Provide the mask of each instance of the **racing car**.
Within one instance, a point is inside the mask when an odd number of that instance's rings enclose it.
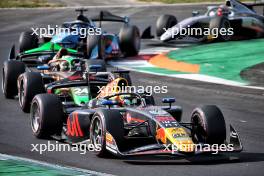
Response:
[[[180,40],[184,40],[184,39],[198,42],[205,41],[227,41],[232,40],[243,39],[258,38],[263,37],[264,31],[264,16],[256,13],[253,9],[254,6],[263,6],[264,4],[259,3],[257,4],[245,4],[240,2],[236,0],[226,0],[225,5],[215,6],[209,6],[207,11],[204,15],[199,15],[199,12],[195,11],[193,13],[193,17],[186,18],[178,23],[176,16],[166,14],[159,17],[156,23],[156,34],[160,39],[161,41]],[[183,30],[187,29],[203,29],[199,34],[184,34]],[[214,29],[218,29],[218,31],[213,31]],[[224,30],[227,32],[219,32]]]
[[[32,103],[30,112],[31,126],[34,135],[38,138],[45,138],[52,137],[58,140],[73,144],[79,144],[83,143],[93,144],[97,150],[93,152],[99,157],[105,157],[111,154],[117,157],[121,157],[145,155],[161,155],[184,156],[196,155],[204,153],[214,153],[213,148],[205,149],[206,146],[225,145],[233,147],[221,152],[240,152],[243,148],[238,134],[232,126],[230,126],[230,143],[226,139],[226,126],[223,114],[218,107],[212,105],[199,107],[194,109],[191,116],[191,121],[187,123],[181,121],[182,108],[179,106],[171,106],[175,102],[175,98],[164,98],[162,103],[168,103],[168,106],[156,106],[153,97],[131,92],[113,92],[103,96],[98,95],[95,99],[90,100],[87,105],[71,112],[65,113],[65,108],[55,94],[40,94],[35,96]],[[199,145],[198,150],[193,146]]]
[[[28,31],[21,33],[19,41],[19,46],[20,52],[30,53],[35,52],[44,51],[48,49],[53,44],[57,44],[61,45],[65,48],[69,48],[84,52],[86,54],[86,58],[97,59],[103,59],[119,57],[123,57],[136,56],[140,49],[140,32],[138,28],[133,25],[129,25],[129,17],[122,17],[114,15],[107,11],[100,11],[99,14],[90,18],[86,17],[83,13],[88,10],[84,9],[75,9],[80,13],[75,21],[65,22],[62,25],[63,31],[55,34],[56,35],[45,35],[42,40],[34,33],[32,31]],[[119,34],[110,33],[102,30],[102,22],[115,22],[124,23],[120,30]],[[99,26],[96,26],[96,22],[99,22]],[[87,30],[85,34],[83,32],[85,28]],[[90,31],[95,31],[91,35]],[[44,44],[46,47],[41,46]]]
[[[8,98],[14,98],[17,94],[18,96],[17,81],[18,77],[25,72],[38,72],[37,66],[40,66],[47,63],[54,58],[54,57],[62,48],[60,45],[56,44],[53,45],[45,44],[40,47],[40,50],[36,51],[27,50],[29,51],[27,52],[23,52],[16,55],[15,52],[15,46],[12,47],[10,51],[8,60],[5,61],[3,65],[2,72],[2,89],[5,97]],[[68,56],[81,59],[80,58],[84,59],[84,55],[82,52],[78,52],[77,50],[70,49],[66,49],[68,54]],[[101,69],[106,69],[105,67]]]
[[[110,82],[114,82],[120,79],[126,79],[127,84],[131,84],[131,80],[128,71],[117,71],[107,72],[104,62],[101,60],[85,60],[71,56],[66,55],[56,59],[50,60],[48,64],[41,65],[36,68],[40,71],[38,72],[29,70],[18,77],[17,82],[19,104],[21,108],[24,112],[29,112],[30,108],[31,102],[35,95],[46,92],[53,93],[63,98],[63,102],[72,107],[81,106],[88,102],[90,98],[95,96],[98,91],[98,87],[103,86]],[[88,91],[86,77],[89,77],[89,84],[91,91]],[[61,55],[61,52],[57,53]],[[66,49],[63,50],[67,51]]]
[[[89,19],[83,15],[84,9],[77,9],[80,13],[76,21],[63,23],[63,27],[70,29],[74,29],[81,30],[81,28],[96,28],[94,22],[99,21],[101,26],[101,21],[123,22],[124,24],[120,31],[119,35],[103,32],[101,36],[91,35],[82,40],[80,35],[71,35],[71,33],[60,33],[54,36],[45,36],[41,42],[38,36],[32,33],[32,31],[28,31],[21,33],[19,40],[19,54],[15,55],[15,46],[12,47],[10,51],[8,60],[4,62],[4,65],[2,69],[2,89],[6,98],[14,98],[18,93],[16,80],[23,72],[30,70],[31,72],[35,70],[36,66],[44,64],[51,60],[56,53],[62,48],[67,48],[68,52],[77,57],[81,57],[84,59],[101,59],[124,56],[136,56],[140,48],[139,29],[135,26],[129,26],[129,18],[116,16],[108,12],[102,11],[99,16],[96,16],[91,19]],[[101,69],[105,69],[105,64],[103,64]]]

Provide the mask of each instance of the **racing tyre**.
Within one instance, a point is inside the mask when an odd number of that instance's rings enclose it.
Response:
[[[37,48],[38,46],[38,36],[34,34],[32,35],[33,32],[31,31],[25,31],[27,32],[23,32],[20,34],[19,43],[19,51],[22,52],[32,49]]]
[[[106,72],[107,71],[106,64],[104,60],[95,59],[93,60],[87,60],[86,63],[87,68],[89,68],[89,71],[93,72],[97,72],[95,71],[100,72]],[[91,65],[100,65],[101,67],[101,68],[94,70],[96,69],[90,69],[89,66]]]
[[[219,33],[220,29],[225,28],[227,31],[230,27],[231,29],[231,25],[228,19],[227,18],[222,16],[223,17],[216,17],[211,20],[209,26],[210,31],[212,32],[215,28],[218,29],[218,33],[216,37],[215,35],[214,38],[218,41],[229,41],[231,39],[231,35],[222,35]]]
[[[104,59],[104,51],[105,53],[104,49],[104,45],[103,40],[100,41],[100,36],[101,37],[103,36],[97,35],[88,35],[87,37],[86,46],[86,50],[88,58],[99,59]],[[98,46],[97,52],[98,52],[96,57],[93,56],[93,50]],[[99,52],[99,47],[100,47],[100,51]],[[102,43],[98,43],[100,42],[101,42]],[[100,52],[101,54],[98,53]],[[98,45],[100,44],[100,46]]]
[[[27,113],[30,111],[30,107],[32,100],[36,94],[44,93],[44,85],[41,74],[36,72],[27,72],[23,74],[18,78],[18,91],[19,103],[22,110],[22,111]]]
[[[135,56],[139,53],[141,42],[140,37],[140,33],[139,29],[135,26],[134,25],[132,26],[124,26],[120,29],[119,36],[120,48],[125,57],[128,57]]]
[[[172,15],[164,14],[166,15],[162,15],[157,19],[156,26],[156,33],[157,37],[159,37],[164,33],[165,33],[164,27],[166,30],[176,25],[178,22],[176,17]]]
[[[17,84],[17,80],[20,74],[21,74],[25,72],[25,65],[23,62],[12,60],[8,60],[10,61],[5,61],[3,66],[2,73],[2,86],[3,94],[4,94],[6,98],[12,98],[18,94]]]
[[[90,140],[93,145],[97,148],[100,148],[100,150],[95,151],[95,154],[99,157],[104,157],[108,156],[109,152],[106,148],[107,142],[108,139],[109,141],[108,142],[113,144],[113,140],[111,140],[111,136],[108,135],[111,134],[117,145],[119,149],[120,147],[121,149],[124,144],[124,125],[122,116],[118,110],[110,109],[101,109],[95,113],[92,118],[90,128]]]
[[[32,102],[30,116],[31,126],[33,134],[38,138],[48,138],[52,135],[61,133],[63,124],[63,111],[62,104],[57,95],[51,94],[39,94],[34,97],[34,98]]]
[[[214,144],[221,144],[225,142],[226,138],[226,127],[224,117],[222,113],[218,107],[214,105],[210,105],[206,106],[202,106],[204,107],[194,109],[194,110],[191,117],[192,129],[192,134],[194,141],[195,141],[199,143]]]

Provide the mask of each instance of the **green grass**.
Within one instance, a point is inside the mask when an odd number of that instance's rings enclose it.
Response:
[[[55,3],[49,3],[45,0],[0,0],[0,8],[4,8],[19,7],[29,8],[38,7],[55,7],[62,6],[61,4]]]
[[[264,61],[264,52],[263,48],[264,44],[264,39],[253,39],[255,40],[235,41],[225,42],[200,45],[195,46],[181,49],[180,50],[172,51],[168,54],[168,57],[174,60],[180,61],[193,64],[200,64],[200,70],[199,74],[213,76],[229,80],[236,81],[243,83],[246,82],[240,76],[241,71],[248,68],[261,63]]]
[[[139,1],[150,2],[159,2],[171,4],[174,3],[187,3],[202,2],[225,2],[222,0],[141,0]],[[250,1],[254,2],[256,0],[247,0],[245,1]]]

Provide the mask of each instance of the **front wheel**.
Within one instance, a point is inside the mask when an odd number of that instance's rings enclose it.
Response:
[[[193,140],[199,143],[214,144],[221,144],[225,142],[226,138],[226,129],[225,120],[223,115],[221,111],[217,106],[213,105],[206,105],[208,106],[204,106],[194,109],[194,110],[191,117],[192,129],[192,134]]]
[[[99,157],[106,157],[109,153],[108,149],[107,151],[107,146],[109,142],[113,142],[113,140],[111,141],[107,141],[112,139],[109,135],[109,134],[113,137],[116,143],[116,144],[119,148],[123,146],[124,142],[124,125],[122,117],[119,111],[118,110],[108,109],[101,109],[94,114],[91,121],[90,130],[90,140],[93,145],[97,147],[95,148],[100,148],[100,150],[98,150],[94,153]]]
[[[166,30],[176,25],[177,23],[178,22],[176,17],[172,15],[164,14],[166,15],[162,15],[157,19],[156,26],[156,33],[157,37],[159,37],[164,33],[165,33]]]
[[[135,56],[139,53],[141,42],[140,37],[140,33],[139,29],[135,26],[126,26],[122,27],[119,34],[119,38],[120,48],[125,57],[130,57]]]
[[[19,50],[20,52],[24,52],[28,50],[33,49],[38,47],[38,36],[31,31],[25,31],[27,32],[22,32],[19,39]]]

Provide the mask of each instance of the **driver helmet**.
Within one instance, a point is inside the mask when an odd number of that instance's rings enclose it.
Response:
[[[223,14],[228,14],[229,12],[230,11],[228,6],[226,5],[220,5],[217,11],[217,15],[220,16],[225,15]]]
[[[68,53],[67,49],[63,48],[62,48],[58,51],[57,56],[58,54],[58,58],[62,58],[64,56],[68,55]]]
[[[127,95],[117,95],[119,96],[115,96],[111,98],[110,99],[110,100],[117,101],[118,102],[118,106],[124,107],[122,106],[127,106],[131,105],[131,101],[127,98],[129,96]]]
[[[61,71],[65,72],[70,70],[70,66],[69,62],[65,61],[62,61],[60,64],[60,71]]]

